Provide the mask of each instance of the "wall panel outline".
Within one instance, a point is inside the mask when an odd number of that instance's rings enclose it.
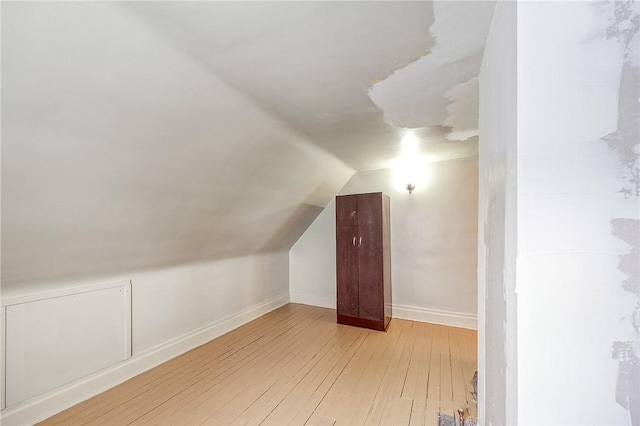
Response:
[[[131,285],[130,280],[120,281],[29,295],[3,300],[2,309],[4,326],[2,331],[3,355],[2,408],[13,406],[48,391],[67,384],[132,357],[132,334]]]

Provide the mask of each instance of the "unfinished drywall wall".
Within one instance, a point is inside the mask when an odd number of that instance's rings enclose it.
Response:
[[[526,2],[518,4],[518,249],[517,272],[518,310],[518,424],[591,424],[640,425],[638,394],[640,388],[638,319],[638,300],[636,292],[638,258],[631,260],[637,245],[640,205],[637,183],[640,150],[638,137],[640,101],[638,97],[640,80],[638,65],[640,13],[638,2],[567,2],[551,3]]]
[[[477,159],[465,159],[428,164],[428,181],[410,194],[402,187],[395,184],[393,170],[389,169],[357,173],[341,190],[340,194],[382,191],[391,197],[391,210],[392,302],[395,316],[475,328],[476,310],[477,202]],[[332,201],[290,250],[290,288],[292,300],[315,305],[335,307],[335,206]]]
[[[517,367],[515,268],[516,252],[516,143],[517,139],[516,112],[516,23],[517,4],[513,2],[498,2],[486,45],[479,79],[480,91],[479,122],[480,131],[479,150],[478,260],[478,313],[479,321],[478,344],[478,402],[479,424],[496,425],[517,424]]]

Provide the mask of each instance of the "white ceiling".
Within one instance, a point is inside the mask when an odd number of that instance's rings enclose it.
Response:
[[[477,111],[477,74],[493,8],[490,2],[133,2],[9,2],[2,5],[2,288],[59,279],[67,281],[288,248],[355,171],[386,167],[398,154],[403,127],[415,127],[422,141],[422,152],[434,161],[476,155]]]
[[[473,156],[478,152],[474,139],[465,144],[447,142],[447,136],[458,123],[477,136],[477,81],[482,54],[494,8],[494,2],[443,1],[439,2],[364,2],[175,2],[127,3],[123,5],[160,36],[190,57],[204,68],[244,94],[268,113],[275,115],[357,171],[385,168],[398,153],[403,128],[414,128],[422,137],[423,151],[434,161]],[[463,93],[453,95],[448,92],[470,80],[475,81],[476,85]],[[463,115],[448,111],[471,97],[471,109],[466,108]]]

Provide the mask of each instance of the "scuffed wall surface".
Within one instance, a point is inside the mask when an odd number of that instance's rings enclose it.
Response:
[[[410,195],[406,190],[394,186],[392,170],[388,169],[358,173],[341,189],[340,194],[371,192],[381,191],[390,196],[391,210],[392,304],[398,305],[476,315],[477,221],[477,159],[465,159],[428,164],[428,182]],[[335,272],[335,206],[332,201],[290,250],[290,286],[292,295],[327,306],[335,306],[336,281]]]
[[[478,400],[479,424],[494,425],[517,424],[517,366],[515,270],[516,248],[516,145],[517,136],[516,113],[516,2],[498,2],[485,49],[479,80],[480,88],[479,126],[480,130],[479,153],[478,259],[478,311],[479,323],[478,346]]]
[[[638,345],[638,296],[633,290],[637,279],[640,197],[637,191],[639,109],[637,52],[638,2],[577,2],[543,3],[525,2],[518,5],[518,251],[517,274],[518,308],[518,424],[587,424],[638,425]]]

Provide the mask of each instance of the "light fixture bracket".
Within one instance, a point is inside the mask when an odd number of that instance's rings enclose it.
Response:
[[[410,195],[415,188],[415,185],[414,185],[410,183],[408,184],[407,184],[406,188],[409,193]]]

